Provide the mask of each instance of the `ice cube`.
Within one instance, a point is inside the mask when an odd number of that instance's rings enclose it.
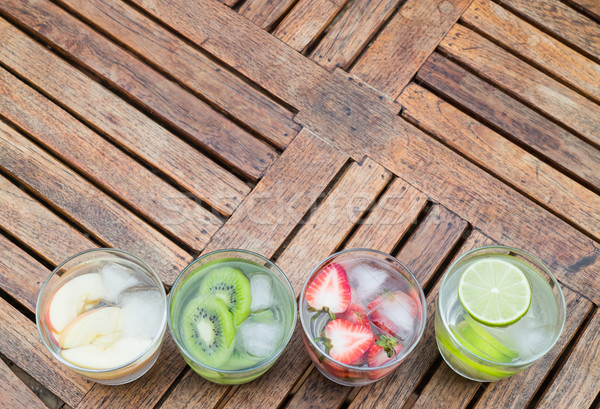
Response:
[[[348,273],[348,277],[350,284],[359,300],[366,305],[371,301],[373,297],[384,291],[383,290],[383,286],[390,274],[385,270],[364,262],[360,262],[349,269]]]
[[[379,296],[368,305],[369,311],[369,318],[376,327],[403,341],[409,340],[415,332],[417,321],[418,308],[412,297],[405,293],[397,290],[396,292],[388,293]]]
[[[137,291],[130,291],[122,294],[121,301],[121,325],[124,336],[137,337],[144,336],[152,338],[159,332],[165,312],[165,306],[161,294],[158,290],[141,290]]]
[[[264,322],[254,317],[248,317],[240,326],[237,331],[236,338],[236,347],[242,352],[254,357],[263,358],[270,356],[277,350],[283,335],[283,329],[281,325],[275,322]]]
[[[139,280],[135,277],[133,270],[120,264],[112,262],[106,262],[101,268],[100,273],[105,290],[104,300],[108,302],[116,303],[121,292],[136,285],[140,284]]]
[[[262,311],[270,308],[273,300],[272,285],[272,279],[268,275],[262,274],[255,274],[250,278],[251,298],[252,296],[251,307],[251,311],[254,312]]]

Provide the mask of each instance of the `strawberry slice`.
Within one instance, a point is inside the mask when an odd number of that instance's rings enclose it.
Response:
[[[325,331],[325,338],[324,342],[328,355],[332,358],[344,364],[353,365],[360,361],[363,356],[373,343],[373,335],[370,329],[343,319],[335,319],[327,324]]]
[[[345,312],[350,304],[351,298],[351,290],[346,272],[344,268],[339,264],[333,262],[320,272],[312,281],[308,287],[305,296],[311,311],[323,311],[328,312],[332,320],[336,318],[334,314]]]
[[[344,319],[359,325],[365,326],[370,329],[370,323],[368,317],[368,312],[365,307],[361,304],[355,301],[356,299],[353,288],[351,290],[351,302],[348,307],[346,311],[336,317]]]
[[[370,312],[369,318],[375,326],[393,336],[405,340],[410,337],[414,330],[414,324],[416,319],[418,319],[419,309],[413,297],[401,291],[396,291],[382,294],[374,299],[367,307]]]
[[[369,367],[375,367],[380,366],[392,360],[399,354],[403,347],[395,338],[380,333],[367,353],[367,360]]]

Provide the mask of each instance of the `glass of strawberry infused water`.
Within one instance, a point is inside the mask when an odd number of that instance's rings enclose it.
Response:
[[[300,299],[300,317],[303,330],[303,339],[308,352],[318,370],[331,380],[346,386],[359,386],[374,382],[393,372],[416,346],[424,331],[426,316],[426,304],[423,292],[418,282],[406,266],[390,255],[371,249],[351,249],[334,254],[322,262],[309,276],[303,288]]]
[[[93,249],[78,254],[66,260],[55,269],[42,286],[36,308],[36,323],[43,342],[54,358],[72,370],[90,380],[107,385],[123,384],[137,379],[149,370],[158,357],[166,327],[166,293],[161,281],[152,268],[138,258],[124,251],[113,249]]]

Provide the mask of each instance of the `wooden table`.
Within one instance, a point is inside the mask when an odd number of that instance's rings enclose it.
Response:
[[[269,408],[600,408],[600,2],[593,0],[271,0],[1,0],[0,5],[0,298],[1,407],[13,408],[54,407]],[[390,377],[364,388],[345,388],[328,381],[315,370],[303,348],[298,328],[280,360],[263,378],[235,388],[207,383],[186,366],[169,336],[155,367],[138,381],[116,388],[87,382],[53,361],[42,345],[35,326],[35,303],[42,282],[55,266],[70,255],[94,247],[118,247],[134,253],[154,267],[168,288],[182,269],[199,254],[221,248],[246,248],[270,257],[288,274],[297,295],[309,271],[329,254],[343,248],[368,247],[391,253],[409,266],[422,284],[429,301],[427,331],[413,354]],[[544,261],[560,280],[567,303],[567,322],[558,344],[539,363],[511,378],[490,385],[468,381],[453,373],[436,352],[432,317],[440,278],[451,260],[471,248],[496,242],[530,251]]]

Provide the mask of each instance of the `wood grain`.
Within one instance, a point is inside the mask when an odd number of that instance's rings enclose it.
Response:
[[[73,11],[85,17],[156,66],[174,76],[180,83],[184,84],[271,141],[280,148],[285,148],[297,133],[300,127],[292,120],[293,114],[274,102],[229,71],[127,5],[118,0],[61,0]]]
[[[191,256],[106,195],[41,150],[15,131],[0,122],[0,166],[6,171],[12,174],[46,200],[54,207],[108,245],[118,247],[139,257],[153,267],[164,282],[170,285],[180,272],[191,260]]]
[[[568,359],[549,387],[538,406],[542,409],[560,407],[567,407],[575,409],[591,407],[595,398],[600,392],[600,310],[596,308],[591,319]]]
[[[0,10],[34,31],[52,45],[88,68],[152,112],[179,129],[196,142],[250,178],[258,179],[277,156],[276,152],[266,144],[252,136],[196,98],[175,83],[170,81],[106,39],[47,0],[7,0],[0,4]]]
[[[403,89],[427,58],[469,5],[472,0],[437,0],[433,1],[407,0],[389,23],[373,42],[357,62],[350,72],[379,90],[395,99],[399,96]]]
[[[475,163],[489,171],[555,212],[561,214],[597,238],[600,238],[600,227],[597,222],[600,218],[600,197],[521,148],[512,143],[427,90],[411,83],[399,98],[405,109],[403,115],[411,119]]]
[[[92,179],[109,192],[127,203],[196,251],[203,249],[211,237],[223,223],[218,218],[181,192],[172,187],[38,93],[24,84],[6,71],[0,68],[0,114],[30,135],[52,152],[68,163],[80,173]]]
[[[588,13],[595,18],[597,22],[600,20],[600,4],[595,0],[566,0],[565,3],[578,10]]]
[[[10,369],[1,359],[0,362],[0,378],[3,380],[0,384],[0,400],[6,408],[15,409],[43,409],[47,407]]]
[[[417,75],[417,83],[423,82],[457,105],[490,124],[506,132],[520,144],[524,144],[556,165],[564,172],[577,176],[600,189],[600,172],[596,169],[600,159],[600,151],[509,96],[441,55],[434,53],[421,68]]]
[[[280,39],[291,47],[302,53],[322,32],[331,22],[343,6],[346,1],[339,5],[332,1],[328,0],[300,0],[285,17],[273,32],[274,36]]]
[[[600,285],[600,276],[597,271],[600,260],[600,253],[592,240],[513,190],[398,117],[398,104],[391,103],[386,97],[354,77],[337,70],[330,74],[220,3],[203,1],[191,3],[178,0],[132,0],[137,4],[183,34],[279,97],[291,103],[299,109],[296,120],[308,127],[330,143],[358,160],[367,155],[409,183],[498,241],[531,251],[546,262],[559,278],[566,279],[574,289],[595,300],[599,297],[592,289]],[[243,51],[250,48],[257,50],[250,57]],[[222,31],[223,26],[235,26],[236,30]]]
[[[52,97],[58,99],[64,108],[83,120],[126,150],[159,169],[173,179],[181,186],[208,203],[223,214],[230,215],[249,191],[248,186],[174,135],[166,130],[118,97],[38,44],[0,17],[0,40],[4,46],[0,48],[0,61],[23,76]]]
[[[416,219],[423,209],[427,202],[427,197],[421,192],[411,186],[401,179],[397,177],[377,202],[346,244],[346,248],[374,248],[387,253],[391,253],[408,229],[416,223]]]
[[[463,26],[456,24],[440,44],[440,50],[474,70],[483,77],[538,108],[546,114],[586,137],[586,138],[600,147],[600,107],[578,93],[563,85],[492,43],[481,36]]]
[[[0,214],[0,226],[37,254],[55,266],[75,254],[88,249],[96,247],[95,243],[72,227],[33,198],[13,184],[6,177],[0,176],[0,206],[2,210]],[[3,133],[4,124],[0,122],[0,133]],[[4,155],[0,152],[0,157],[4,159]]]
[[[498,382],[488,384],[476,404],[475,408],[523,408],[527,406],[546,377],[556,363],[558,359],[593,306],[589,301],[567,288],[563,287],[568,318],[560,338],[552,349],[542,358],[529,368],[511,377]],[[467,407],[479,387],[480,383],[467,380],[453,371],[446,364],[442,363],[425,387],[416,403],[413,407],[421,409],[432,408],[462,409]],[[567,407],[560,405],[554,406],[555,407]]]
[[[354,0],[333,27],[323,38],[311,54],[311,58],[320,65],[330,71],[337,67],[345,69],[352,63],[378,30],[388,19],[401,0]]]
[[[260,27],[266,30],[270,29],[273,25],[293,4],[293,0],[246,0],[239,9],[239,13]]]
[[[5,237],[0,234],[0,276],[2,284],[2,290],[8,293],[32,312],[35,312],[36,305],[39,292],[43,283],[50,274],[49,270]]]
[[[0,352],[69,405],[74,406],[80,401],[88,390],[92,387],[93,383],[84,379],[56,361],[50,354],[42,343],[35,324],[29,320],[4,300],[0,297],[0,324],[3,330],[3,335],[0,339]]]
[[[583,56],[567,46],[519,18],[499,5],[489,0],[475,0],[462,16],[460,21],[474,28],[492,38],[507,48],[555,75],[557,77],[578,89],[583,93],[597,101],[600,100],[600,65]]]
[[[501,4],[513,11],[518,10],[518,14],[523,16],[550,31],[553,35],[570,44],[588,53],[597,59],[600,59],[600,26],[591,20],[557,0],[501,0]]]
[[[414,390],[428,370],[439,356],[436,345],[434,330],[434,321],[435,305],[439,288],[439,281],[427,296],[427,318],[425,332],[416,347],[401,365],[387,377],[375,383],[362,387],[348,408],[352,409],[361,408],[402,407],[409,398]],[[494,242],[483,235],[475,229],[460,248],[460,254],[474,248],[492,244]]]

